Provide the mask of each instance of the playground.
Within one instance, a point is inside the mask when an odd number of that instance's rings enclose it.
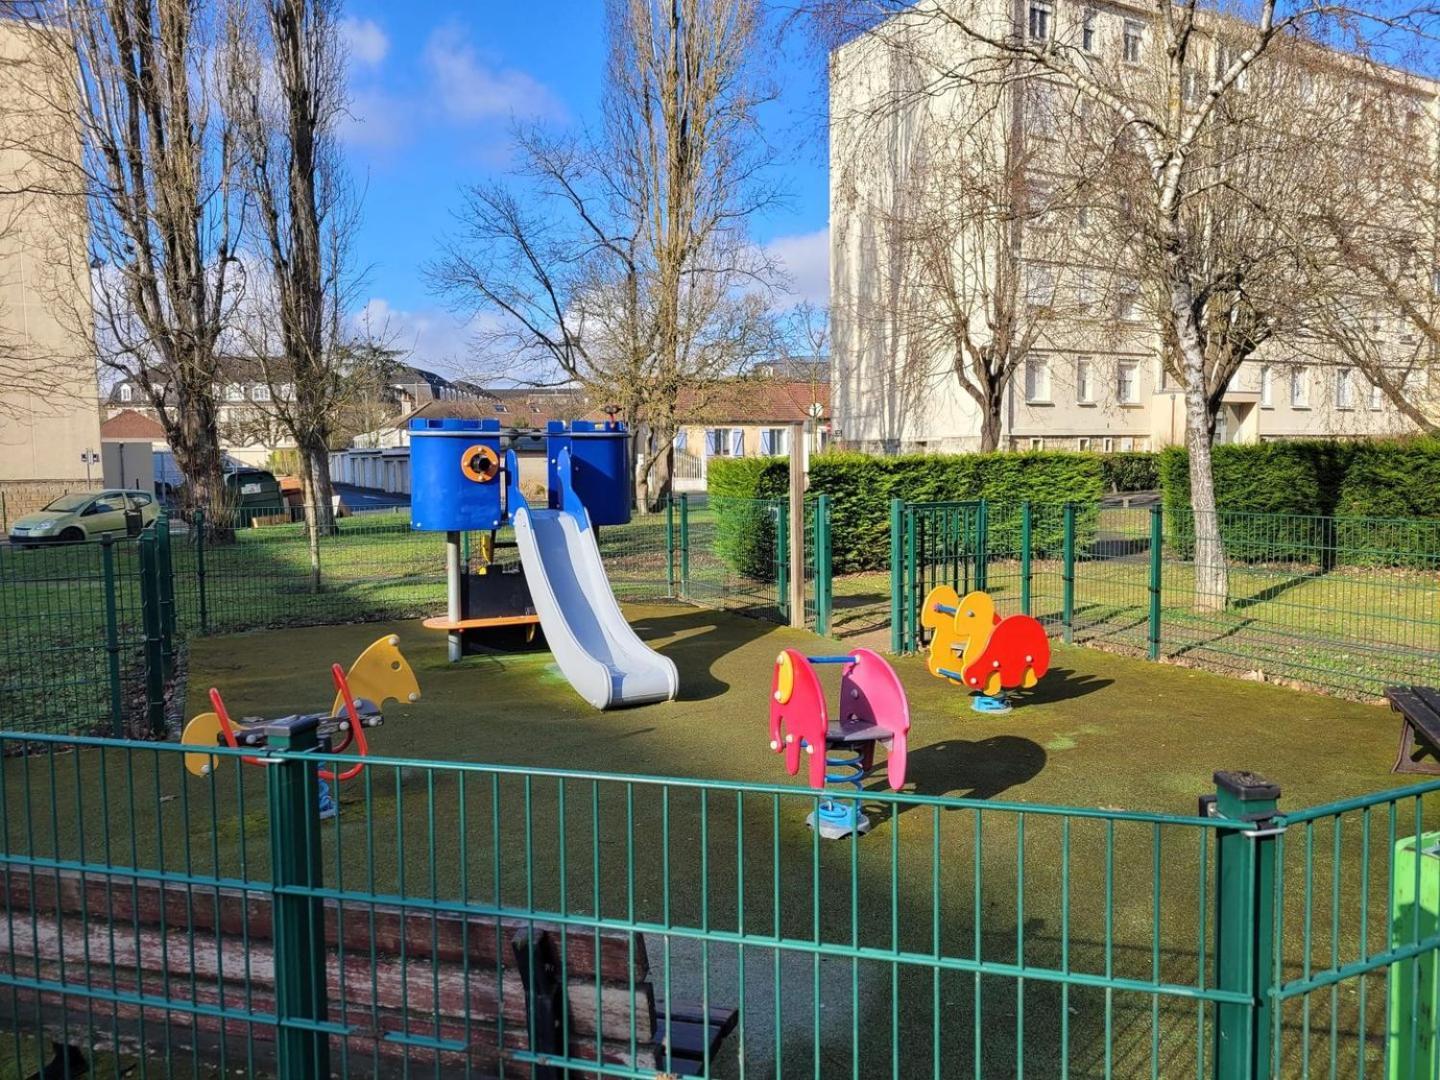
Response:
[[[1076,620],[1073,510],[1066,509],[1059,635],[1042,564],[967,561],[952,584],[912,557],[902,591],[911,653],[894,657],[700,604],[686,512],[655,552],[684,599],[641,600],[627,590],[629,507],[618,497],[624,430],[611,424],[553,428],[548,507],[528,503],[498,425],[446,420],[413,433],[437,479],[390,542],[443,552],[445,607],[420,618],[224,632],[221,574],[195,597],[205,633],[191,636],[170,709],[187,717],[181,744],[1,735],[0,809],[5,829],[6,969],[16,1036],[0,1075],[26,1076],[45,1063],[21,1027],[118,1056],[120,1072],[148,1052],[205,1077],[274,1060],[280,1076],[326,1056],[342,1074],[410,1070],[542,1076],[603,1061],[612,1075],[1192,1075],[1237,1078],[1322,1068],[1333,1076],[1440,1054],[1408,1006],[1440,941],[1423,901],[1418,839],[1440,812],[1440,788],[1393,775],[1395,715],[1384,708],[1068,644]],[[144,644],[163,658],[164,626],[183,606],[152,573]],[[1157,544],[1140,642],[1161,626]],[[1435,751],[1418,691],[1415,753]],[[958,581],[993,570],[995,598]],[[164,544],[141,556],[164,566]]]

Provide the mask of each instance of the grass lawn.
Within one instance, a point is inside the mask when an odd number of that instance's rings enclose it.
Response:
[[[575,696],[546,653],[445,662],[444,638],[410,622],[266,631],[192,641],[188,713],[203,709],[206,686],[220,686],[234,714],[270,715],[329,706],[328,664],[348,661],[381,632],[396,631],[424,689],[420,703],[390,709],[371,746],[389,759],[343,787],[340,818],[325,827],[326,887],[448,900],[480,896],[510,906],[645,922],[654,980],[675,995],[743,1005],[744,1036],[731,1039],[718,1075],[735,1075],[742,1040],[746,1075],[885,1075],[1013,1075],[1021,1055],[1029,1075],[1090,1075],[1192,1075],[1208,1050],[1213,1012],[1184,997],[1060,984],[1056,971],[1192,988],[1209,984],[1214,944],[1215,833],[1196,825],[1025,812],[1039,803],[1191,816],[1215,769],[1253,769],[1280,783],[1288,810],[1393,786],[1394,720],[1384,709],[1090,650],[1057,646],[1051,673],[1014,714],[982,718],[913,656],[896,662],[911,701],[910,792],[977,800],[944,808],[873,800],[874,830],[862,840],[820,844],[803,822],[812,802],[767,748],[766,705],[772,660],[782,646],[833,653],[835,644],[767,623],[674,604],[628,605],[638,632],[677,662],[682,678],[681,701],[599,714]],[[182,773],[177,755],[144,748],[11,760],[4,766],[7,849],[17,854],[125,863],[178,872],[269,880],[263,769],[226,766],[204,781]],[[1378,951],[1385,941],[1389,819],[1294,830],[1286,837],[1285,974]],[[1362,1051],[1377,1072],[1385,995],[1383,974],[1313,994],[1284,1012],[1281,1042],[1288,1063],[1307,1049],[1313,1067],[1350,1072]],[[544,776],[543,768],[783,785],[790,795]],[[984,975],[879,959],[897,950],[987,964]],[[1414,829],[1418,804],[1405,803],[1394,825],[1398,836]],[[430,768],[411,760],[488,763],[500,769]],[[701,946],[700,928],[730,934],[726,942]],[[1353,917],[1362,897],[1371,904],[1364,928]],[[1317,868],[1303,875],[1307,847]]]

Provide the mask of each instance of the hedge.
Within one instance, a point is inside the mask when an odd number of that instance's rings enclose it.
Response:
[[[1301,440],[1275,443],[1215,446],[1213,456],[1217,508],[1222,512],[1221,531],[1230,559],[1253,562],[1296,561],[1322,564],[1435,565],[1440,527],[1405,519],[1440,519],[1440,438],[1415,438],[1394,440],[1346,441]],[[1172,447],[1161,453],[1160,472],[1169,538],[1183,558],[1193,553],[1188,452]],[[1346,518],[1392,519],[1346,522]]]
[[[1135,451],[1103,454],[1101,458],[1102,481],[1106,491],[1119,493],[1156,490],[1159,486],[1159,455],[1153,452]]]
[[[1100,454],[1041,452],[940,455],[926,454],[879,456],[834,451],[811,459],[810,493],[830,495],[832,511],[832,559],[835,573],[883,569],[889,565],[891,500],[897,497],[910,501],[955,501],[983,498],[997,504],[1059,504],[1070,500],[1084,508],[1076,530],[1082,544],[1090,537],[1103,486]],[[709,464],[709,490],[717,519],[717,545],[728,563],[741,572],[769,565],[774,536],[737,502],[727,511],[726,500],[784,497],[788,490],[788,460],[783,458],[713,459]],[[992,517],[989,548],[997,554],[1018,551],[1019,515],[1009,513]],[[1059,546],[1060,514],[1038,514],[1034,544],[1039,551]]]

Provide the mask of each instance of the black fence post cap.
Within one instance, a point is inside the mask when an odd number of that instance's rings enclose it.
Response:
[[[1221,791],[1241,802],[1277,801],[1281,794],[1279,785],[1253,772],[1243,771],[1220,770],[1213,773],[1213,781]]]

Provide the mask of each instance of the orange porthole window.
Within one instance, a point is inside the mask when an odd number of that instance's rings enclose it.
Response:
[[[490,446],[476,445],[465,450],[461,460],[461,470],[469,480],[479,483],[491,482],[499,475],[499,459],[497,454]]]

